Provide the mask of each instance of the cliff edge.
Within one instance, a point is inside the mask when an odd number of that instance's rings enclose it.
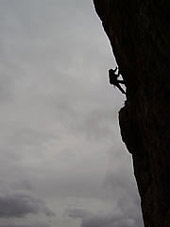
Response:
[[[127,92],[127,100],[124,107],[119,111],[119,121],[122,138],[133,158],[134,171],[141,199],[141,203],[145,227],[170,227],[170,0],[161,0],[157,1],[151,0],[93,0],[97,12],[102,21],[103,26],[109,38],[120,71],[126,84]]]

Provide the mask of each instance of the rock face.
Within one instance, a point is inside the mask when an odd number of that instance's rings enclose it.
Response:
[[[127,100],[124,107],[120,110],[119,117],[122,138],[133,157],[134,171],[140,195],[143,215],[145,227],[170,227],[170,0],[94,0],[95,7],[98,14],[102,21],[105,30],[109,38],[121,73],[124,79],[127,90]]]

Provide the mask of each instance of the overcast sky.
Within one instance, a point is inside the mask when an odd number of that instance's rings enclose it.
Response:
[[[113,58],[109,42],[104,32],[99,19],[96,14],[91,0],[0,0],[0,130],[0,227],[142,227],[140,207],[140,202],[133,174],[132,159],[121,140],[118,124],[118,111],[123,106],[125,97],[117,90],[109,86],[107,72],[109,68],[114,68],[116,63]]]

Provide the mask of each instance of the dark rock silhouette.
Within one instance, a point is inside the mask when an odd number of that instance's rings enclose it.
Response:
[[[127,100],[124,107],[120,110],[119,117],[122,138],[133,157],[134,171],[139,190],[145,227],[170,227],[170,0],[161,0],[157,1],[149,0],[94,0],[95,7],[98,14],[102,21],[105,30],[110,40],[116,60],[126,85]]]

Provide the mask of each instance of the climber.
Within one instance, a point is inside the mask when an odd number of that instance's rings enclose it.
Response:
[[[124,94],[126,94],[126,93],[120,85],[121,84],[125,84],[123,80],[118,80],[118,78],[120,75],[119,70],[117,75],[116,73],[117,69],[117,66],[114,70],[112,69],[109,70],[109,76],[110,84],[114,85],[115,86]]]

